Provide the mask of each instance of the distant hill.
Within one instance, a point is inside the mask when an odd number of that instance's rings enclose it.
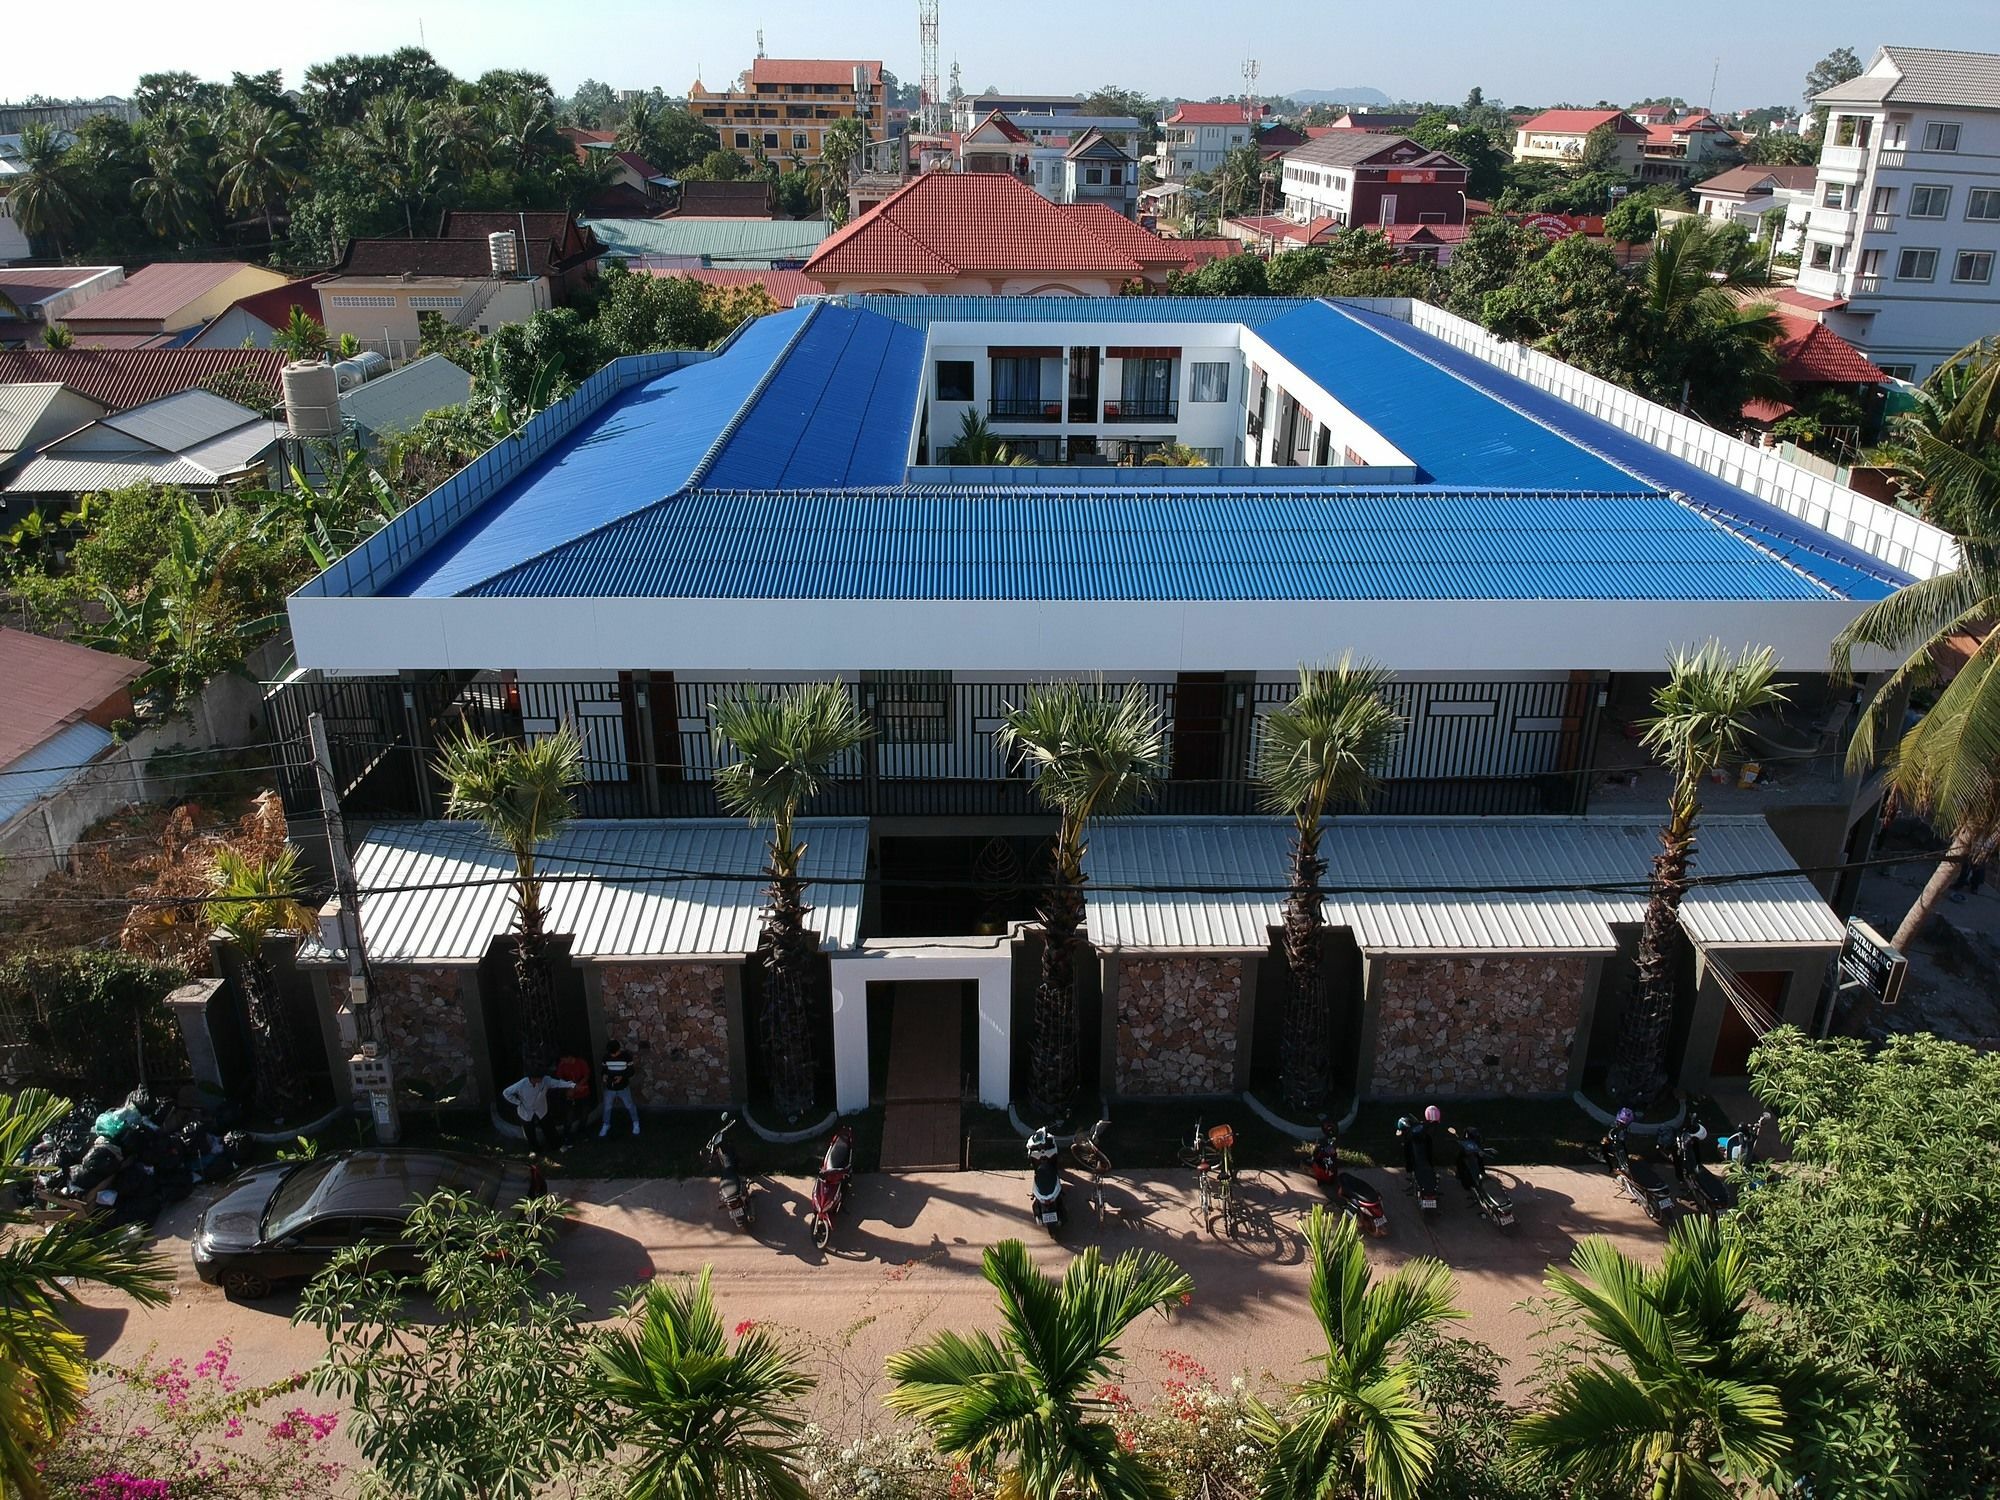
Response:
[[[1386,106],[1396,102],[1388,95],[1376,89],[1367,87],[1349,87],[1328,90],[1312,89],[1297,89],[1289,91],[1287,96],[1303,105],[1328,104]]]

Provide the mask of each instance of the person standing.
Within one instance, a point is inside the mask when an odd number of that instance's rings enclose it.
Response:
[[[570,1143],[587,1123],[592,1089],[592,1069],[587,1060],[576,1055],[565,1055],[558,1059],[553,1070],[554,1076],[569,1083],[571,1087],[566,1096],[552,1101],[551,1118],[555,1126],[555,1132],[564,1143]]]
[[[570,1082],[550,1076],[546,1070],[538,1067],[503,1090],[502,1095],[514,1107],[531,1154],[538,1152],[546,1154],[552,1145],[549,1121],[549,1090],[569,1090]]]
[[[609,1134],[614,1104],[622,1104],[631,1121],[631,1135],[640,1135],[640,1124],[632,1091],[638,1072],[637,1066],[620,1041],[610,1040],[600,1074],[600,1086],[603,1093],[600,1138]]]

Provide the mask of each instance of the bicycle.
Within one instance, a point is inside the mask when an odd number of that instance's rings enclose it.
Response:
[[[1091,1200],[1101,1228],[1107,1211],[1103,1190],[1103,1178],[1111,1173],[1112,1163],[1101,1145],[1101,1137],[1109,1123],[1108,1119],[1100,1119],[1087,1134],[1079,1135],[1072,1143],[1072,1156],[1079,1168],[1091,1175],[1093,1189]]]
[[[1233,1190],[1234,1173],[1232,1156],[1235,1139],[1232,1127],[1224,1123],[1204,1131],[1198,1120],[1192,1141],[1181,1153],[1182,1163],[1195,1170],[1199,1210],[1203,1224],[1212,1232],[1215,1213],[1220,1212],[1227,1232],[1234,1238],[1238,1225],[1237,1207]]]

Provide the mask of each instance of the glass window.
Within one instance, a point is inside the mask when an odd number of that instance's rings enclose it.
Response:
[[[2000,220],[2000,188],[1973,188],[1968,191],[1966,214],[1967,220]]]
[[[1922,149],[1945,152],[1957,152],[1960,126],[1956,123],[1935,121],[1925,123]]]
[[[993,399],[1002,408],[1032,407],[1040,401],[1040,380],[1041,360],[1036,357],[1003,356],[992,359]]]
[[[1985,284],[1991,281],[1994,258],[1993,251],[1959,251],[1956,257],[1952,279],[1956,282]]]
[[[1913,364],[1885,364],[1878,365],[1882,372],[1893,379],[1908,381],[1913,378],[1915,368]]]
[[[1173,398],[1173,360],[1162,358],[1127,358],[1122,361],[1121,388],[1121,405],[1128,414],[1140,410],[1162,411]]]
[[[1938,255],[1935,249],[1906,248],[1900,252],[1896,274],[1897,280],[1928,281],[1934,279]]]
[[[750,140],[749,133],[745,131],[737,131],[735,134],[735,146],[738,148],[748,148],[750,144]]]
[[[1816,270],[1830,270],[1833,265],[1833,245],[1814,241],[1809,248],[1809,267]]]
[[[1909,213],[1912,218],[1942,219],[1947,215],[1951,190],[1948,186],[1932,185],[1919,185],[1912,188]]]
[[[763,143],[766,148],[777,148],[779,144],[779,134],[775,132],[766,132],[763,136]]]
[[[1229,398],[1229,363],[1225,361],[1196,361],[1191,364],[1191,378],[1189,399],[1193,402],[1214,403],[1226,402]]]
[[[792,138],[792,146],[794,150],[805,150],[809,148],[809,140],[807,134],[803,132],[794,132]]]
[[[1101,167],[1086,167],[1085,176],[1086,183],[1092,185],[1102,185],[1103,175]]]
[[[941,671],[907,670],[874,673],[876,713],[880,722],[883,742],[894,744],[925,744],[946,743],[950,737],[951,674]]]
[[[265,1241],[278,1239],[294,1232],[305,1223],[312,1200],[336,1164],[333,1159],[306,1163],[294,1169],[283,1179],[266,1210],[262,1230]]]
[[[974,399],[974,366],[971,360],[937,360],[936,365],[936,399],[940,401],[966,402]]]
[[[1198,447],[1194,450],[1209,467],[1221,467],[1224,461],[1224,449],[1220,447]]]
[[[1847,184],[1830,181],[1824,185],[1822,202],[1823,206],[1833,209],[1842,209],[1846,206],[1845,199]]]

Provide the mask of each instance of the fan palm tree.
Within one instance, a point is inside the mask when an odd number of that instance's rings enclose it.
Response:
[[[1030,1097],[1037,1108],[1049,1118],[1066,1119],[1079,1087],[1079,1041],[1074,978],[1074,952],[1085,914],[1083,862],[1091,820],[1132,812],[1150,795],[1166,768],[1162,715],[1135,684],[1113,694],[1102,685],[1068,681],[1034,687],[1019,706],[1009,706],[998,734],[1004,753],[1019,757],[1031,771],[1039,800],[1059,817],[1049,878],[1037,907],[1042,949],[1031,1050]]]
[[[268,240],[275,240],[274,214],[289,192],[304,179],[305,161],[302,128],[298,120],[267,106],[252,106],[236,111],[224,125],[217,147],[216,165],[222,169],[220,184],[229,213],[254,213],[262,217]]]
[[[1670,652],[1668,681],[1653,693],[1655,715],[1642,725],[1641,744],[1665,764],[1671,779],[1669,816],[1661,834],[1662,852],[1655,856],[1638,952],[1635,986],[1623,1018],[1609,1085],[1619,1103],[1643,1109],[1667,1087],[1665,1049],[1674,1007],[1674,942],[1693,857],[1702,782],[1721,761],[1738,750],[1754,718],[1786,702],[1788,685],[1774,681],[1776,658],[1769,648],[1747,648],[1734,658],[1713,640],[1696,649]]]
[[[790,1454],[805,1425],[797,1404],[815,1383],[796,1358],[760,1327],[741,1332],[731,1350],[712,1297],[710,1268],[704,1266],[697,1280],[651,1280],[640,1293],[635,1325],[613,1333],[591,1347],[593,1394],[613,1410],[619,1443],[638,1454],[621,1487],[626,1500],[808,1500]]]
[[[1107,1266],[1094,1245],[1070,1261],[1059,1283],[1037,1271],[1020,1241],[1008,1239],[984,1252],[983,1275],[1001,1296],[1002,1335],[945,1333],[888,1357],[887,1371],[895,1387],[883,1398],[891,1409],[920,1423],[945,1454],[967,1460],[977,1475],[1000,1474],[1002,1495],[1014,1500],[1051,1500],[1078,1495],[1100,1500],[1161,1500],[1169,1493],[1162,1475],[1125,1447],[1107,1418],[1112,1404],[1096,1394],[1112,1379],[1118,1365],[1118,1339],[1146,1312],[1168,1313],[1192,1294],[1192,1280],[1157,1251],[1128,1250]]]
[[[735,760],[715,773],[716,794],[725,810],[768,828],[769,903],[759,941],[765,991],[759,1044],[775,1105],[789,1119],[798,1119],[813,1102],[816,1077],[813,1009],[817,946],[804,924],[808,912],[800,870],[806,847],[795,835],[795,821],[802,807],[823,789],[839,761],[868,737],[870,730],[853,696],[836,680],[791,686],[772,698],[751,687],[710,706],[714,738]]]
[[[169,1302],[174,1268],[127,1229],[109,1229],[88,1218],[70,1219],[31,1233],[27,1214],[16,1206],[37,1171],[23,1161],[44,1132],[71,1111],[71,1102],[35,1088],[14,1094],[0,1094],[0,1495],[42,1500],[46,1492],[35,1462],[36,1453],[58,1438],[80,1412],[89,1381],[90,1364],[83,1336],[66,1326],[62,1309],[79,1304],[77,1282],[110,1287],[146,1306],[162,1306]]]
[[[1294,820],[1291,885],[1284,907],[1284,947],[1292,984],[1285,1011],[1281,1057],[1281,1093],[1289,1108],[1310,1109],[1324,1104],[1330,1081],[1330,1015],[1320,968],[1324,862],[1318,854],[1323,821],[1330,806],[1364,805],[1378,784],[1375,770],[1393,750],[1405,727],[1384,696],[1391,674],[1379,667],[1344,656],[1332,667],[1300,667],[1300,689],[1290,702],[1263,718],[1255,768],[1265,806]]]
[[[1586,1239],[1572,1253],[1573,1272],[1552,1267],[1546,1283],[1558,1307],[1576,1315],[1592,1341],[1592,1357],[1565,1370],[1546,1394],[1546,1404],[1515,1425],[1516,1444],[1588,1494],[1645,1492],[1654,1500],[1709,1500],[1759,1485],[1786,1491],[1786,1466],[1794,1445],[1780,1385],[1748,1339],[1753,1282],[1741,1240],[1703,1219],[1684,1219],[1674,1227],[1662,1263],[1655,1269],[1625,1255],[1600,1236]]]
[[[252,1046],[255,1106],[264,1119],[280,1121],[300,1099],[297,1050],[291,1011],[275,968],[264,953],[268,938],[283,934],[303,934],[316,929],[317,917],[302,901],[303,886],[297,868],[298,851],[289,845],[274,858],[254,860],[230,845],[219,847],[204,914],[237,953]]]
[[[448,787],[447,816],[480,823],[491,842],[514,860],[513,974],[520,1007],[522,1058],[526,1070],[547,1066],[556,1037],[555,994],[548,953],[542,885],[538,869],[539,845],[555,837],[575,815],[573,792],[583,779],[583,746],[574,727],[566,723],[554,733],[523,744],[477,733],[469,726],[443,746],[436,767]]]
[[[1407,1263],[1386,1280],[1374,1283],[1353,1219],[1316,1204],[1306,1224],[1310,1304],[1324,1334],[1328,1351],[1317,1359],[1321,1372],[1303,1384],[1283,1411],[1253,1406],[1253,1423],[1266,1452],[1262,1500],[1335,1500],[1359,1494],[1379,1500],[1414,1500],[1435,1464],[1434,1418],[1414,1387],[1410,1362],[1398,1355],[1403,1342],[1416,1332],[1465,1315],[1453,1306],[1451,1274],[1440,1261],[1423,1257]]]
[[[11,181],[8,197],[10,209],[22,231],[29,236],[46,235],[53,243],[58,260],[65,254],[64,237],[79,223],[85,211],[86,189],[79,166],[58,132],[42,124],[30,124],[21,132],[20,153],[22,169]]]

